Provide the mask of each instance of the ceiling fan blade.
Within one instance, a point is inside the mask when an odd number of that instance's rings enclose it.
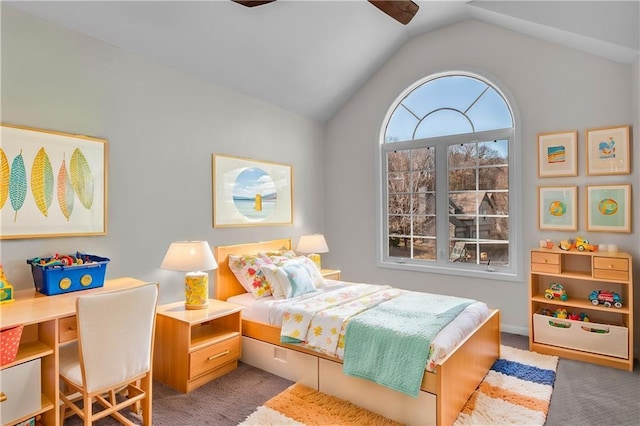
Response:
[[[388,1],[368,0],[368,1],[386,14],[404,25],[409,23],[418,11],[419,7],[417,4],[410,0],[392,0]]]
[[[274,0],[232,0],[232,1],[240,4],[247,7],[252,7],[259,6],[261,5],[270,3],[276,1]]]

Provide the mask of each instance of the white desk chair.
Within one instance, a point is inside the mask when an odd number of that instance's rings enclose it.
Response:
[[[152,425],[152,361],[156,308],[158,296],[157,284],[148,284],[130,289],[78,297],[76,303],[78,341],[60,348],[59,368],[62,387],[60,397],[63,403],[61,407],[61,423],[64,422],[67,406],[84,421],[84,425],[91,425],[94,421],[110,415],[128,426],[134,424],[118,411],[128,406],[138,411],[142,403],[143,425]],[[100,403],[104,409],[93,414],[92,401]],[[127,398],[117,402],[116,395],[125,391]],[[81,399],[83,403],[82,409],[75,403]]]

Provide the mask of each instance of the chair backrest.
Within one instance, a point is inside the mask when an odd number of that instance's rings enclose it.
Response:
[[[76,305],[78,328],[78,336],[82,373],[85,390],[91,392],[111,387],[150,370],[154,335],[156,306],[158,297],[158,289],[156,284],[148,284],[129,289],[97,294],[81,296],[77,298]]]

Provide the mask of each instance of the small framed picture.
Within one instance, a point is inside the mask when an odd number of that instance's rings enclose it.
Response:
[[[587,220],[587,231],[593,231],[614,232],[631,233],[631,184],[619,184],[617,185],[601,185],[587,186],[586,208]]]
[[[566,132],[542,133],[538,135],[538,177],[544,177],[577,176],[577,143],[578,131],[568,131]]]
[[[630,174],[629,140],[630,132],[630,126],[622,126],[605,128],[591,129],[586,130],[587,168],[587,175],[605,175],[626,174]]]
[[[542,230],[552,230],[573,231],[577,231],[577,186],[552,186],[550,187],[538,187],[538,228]]]

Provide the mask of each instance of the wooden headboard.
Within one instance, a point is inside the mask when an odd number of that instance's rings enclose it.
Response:
[[[229,297],[248,292],[241,285],[229,267],[228,260],[229,255],[254,255],[260,252],[275,251],[283,249],[291,249],[291,239],[279,239],[262,242],[241,244],[226,246],[215,246],[214,253],[218,266],[215,272],[215,284],[214,297],[219,300],[227,300]]]

